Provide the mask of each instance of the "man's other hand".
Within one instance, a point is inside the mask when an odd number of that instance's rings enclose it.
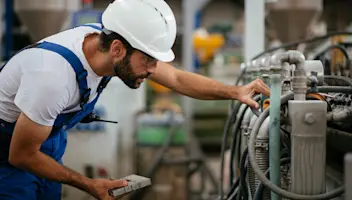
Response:
[[[124,187],[128,185],[128,181],[124,180],[119,180],[99,179],[93,179],[91,183],[89,188],[90,188],[89,192],[91,195],[99,200],[112,200],[121,199],[121,198],[126,195],[123,195],[119,197],[113,197],[109,195],[109,190],[119,188]]]

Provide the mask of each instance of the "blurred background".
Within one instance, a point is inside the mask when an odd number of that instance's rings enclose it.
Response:
[[[211,199],[218,189],[220,181],[220,152],[223,133],[231,101],[203,101],[187,98],[153,82],[149,81],[137,90],[131,90],[115,77],[108,86],[97,106],[96,111],[103,119],[119,121],[118,125],[98,122],[87,124],[79,124],[69,133],[67,150],[63,160],[67,166],[90,177],[120,178],[132,174],[137,174],[152,177],[153,187],[128,198],[135,199],[167,199],[171,200],[192,199]],[[175,13],[178,26],[178,35],[173,48],[176,54],[176,60],[172,63],[175,67],[207,76],[227,84],[234,84],[241,71],[243,64],[265,50],[287,43],[318,36],[337,31],[351,31],[352,19],[352,1],[342,0],[165,0]],[[112,0],[1,0],[0,9],[0,61],[6,61],[20,49],[45,37],[60,31],[86,23],[99,22],[102,11]],[[286,49],[298,49],[304,51],[307,58],[311,58],[328,45],[343,41],[351,41],[350,36],[339,36],[307,44],[290,45]],[[65,185],[62,200],[92,199],[84,193]],[[342,53],[337,52],[331,62],[344,62]],[[224,180],[225,186],[228,181]]]

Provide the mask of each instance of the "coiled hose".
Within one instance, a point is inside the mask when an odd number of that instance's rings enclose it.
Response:
[[[314,195],[303,195],[292,193],[282,189],[274,184],[270,182],[271,181],[267,179],[265,175],[260,169],[255,158],[255,143],[256,139],[260,126],[264,121],[267,116],[269,116],[269,110],[271,109],[266,109],[259,117],[255,124],[253,129],[250,135],[250,139],[248,145],[248,149],[250,164],[251,164],[253,169],[257,175],[258,177],[265,186],[277,194],[283,197],[291,199],[302,200],[314,200],[318,199],[321,200],[330,199],[338,196],[344,193],[344,186],[342,186],[327,193]],[[293,98],[293,93],[291,92],[281,97],[281,104],[286,104],[289,100]]]

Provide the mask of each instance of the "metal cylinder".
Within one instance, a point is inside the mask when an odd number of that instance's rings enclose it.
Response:
[[[307,195],[320,194],[325,192],[326,141],[326,131],[327,127],[326,123],[327,107],[327,103],[323,101],[298,101],[294,100],[289,102],[289,116],[291,120],[292,127],[291,136],[291,185],[290,189],[292,193]]]
[[[269,167],[269,127],[270,117],[267,117],[263,123],[260,128],[257,136],[255,153],[256,155],[256,160],[261,171],[266,171]],[[270,195],[270,191],[265,188],[264,189],[263,198],[261,199],[265,200],[269,200],[271,199]],[[255,180],[255,185],[250,187],[254,187],[257,188],[260,182],[259,178],[256,175]]]
[[[251,196],[254,196],[256,190],[255,183],[255,179],[256,175],[254,171],[251,166],[252,165],[248,165],[247,168],[248,180],[248,184],[249,182],[250,188]],[[258,117],[255,115],[253,115],[250,122],[246,136],[247,141],[245,142],[248,142],[250,134],[256,121]]]

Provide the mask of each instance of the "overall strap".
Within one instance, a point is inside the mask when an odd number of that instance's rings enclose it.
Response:
[[[88,88],[87,79],[88,72],[84,69],[83,65],[80,60],[72,51],[65,47],[61,45],[49,42],[43,41],[45,42],[40,43],[35,47],[51,51],[57,53],[67,60],[74,70],[76,75],[76,79],[78,83],[80,95],[80,106],[83,107],[89,100],[89,98],[91,90],[92,89]]]

